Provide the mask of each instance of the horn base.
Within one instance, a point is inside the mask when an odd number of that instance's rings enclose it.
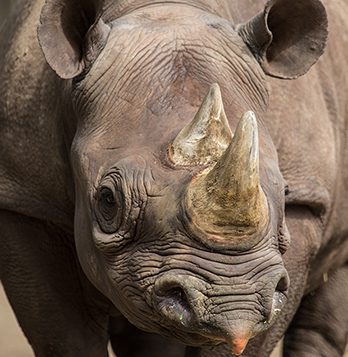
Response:
[[[235,200],[236,204],[233,205],[234,198],[226,197],[229,202],[226,206],[221,202],[216,202],[214,193],[207,190],[204,186],[204,178],[207,174],[203,174],[190,184],[186,197],[185,204],[186,217],[188,217],[187,228],[196,236],[207,245],[211,247],[221,247],[225,248],[230,247],[236,250],[246,250],[257,244],[267,233],[269,226],[269,211],[266,197],[261,187],[257,187],[257,196],[254,189],[250,196],[245,192],[243,197],[239,197]]]

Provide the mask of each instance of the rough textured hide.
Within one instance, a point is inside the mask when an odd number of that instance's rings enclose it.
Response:
[[[38,356],[106,356],[108,332],[119,357],[157,356],[218,357],[233,355],[268,357],[279,339],[285,334],[285,356],[342,356],[347,336],[346,287],[348,190],[347,52],[348,8],[344,1],[245,0],[115,1],[21,0],[0,35],[0,277],[24,333]]]

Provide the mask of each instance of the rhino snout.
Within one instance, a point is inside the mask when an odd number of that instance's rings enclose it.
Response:
[[[285,304],[289,281],[288,275],[285,270],[275,280],[273,287],[268,291],[264,306],[268,306],[262,314],[244,316],[239,310],[240,304],[236,295],[235,304],[232,291],[230,302],[224,305],[220,313],[216,313],[220,308],[214,298],[207,296],[202,292],[210,291],[207,295],[211,295],[212,287],[208,284],[203,283],[200,279],[190,276],[178,274],[164,274],[156,280],[151,293],[151,304],[161,317],[161,322],[170,329],[185,331],[200,335],[204,344],[215,344],[223,342],[230,344],[233,355],[240,355],[246,346],[249,339],[268,328],[279,314]],[[252,303],[252,301],[246,299],[246,304]],[[220,290],[219,295],[223,295]]]

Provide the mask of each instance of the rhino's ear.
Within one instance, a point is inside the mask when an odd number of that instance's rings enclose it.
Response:
[[[51,68],[62,78],[67,79],[73,78],[80,74],[96,57],[104,46],[109,32],[109,27],[102,21],[101,16],[102,0],[46,0],[41,13],[40,23],[38,27],[38,38],[46,59]]]
[[[318,0],[270,0],[266,5],[264,10],[249,21],[237,27],[239,33],[256,57],[264,70],[268,75],[279,78],[290,79],[296,78],[306,73],[313,64],[317,61],[324,51],[328,33],[327,29],[328,23],[326,11],[322,3]]]

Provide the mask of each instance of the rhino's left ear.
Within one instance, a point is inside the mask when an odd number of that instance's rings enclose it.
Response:
[[[267,74],[274,77],[286,79],[291,79],[296,78],[306,73],[313,64],[317,61],[324,51],[328,34],[328,23],[326,11],[322,3],[318,0],[270,0],[266,5],[264,10],[249,21],[237,27],[238,32],[254,54]]]
[[[109,28],[100,18],[103,0],[46,0],[41,13],[40,22],[38,29],[38,38],[46,59],[51,68],[63,79],[71,79],[82,73],[82,72],[96,57],[104,46],[109,32]]]

